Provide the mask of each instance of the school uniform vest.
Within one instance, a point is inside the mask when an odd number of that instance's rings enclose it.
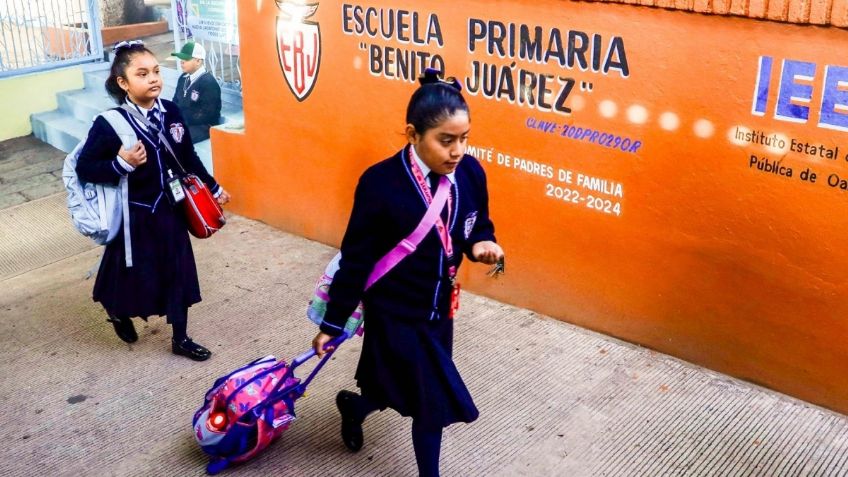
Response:
[[[117,183],[121,176],[128,175],[130,203],[136,206],[158,207],[164,197],[168,168],[176,174],[178,170],[177,164],[164,146],[160,145],[157,137],[122,109],[117,109],[128,121],[146,149],[147,163],[130,173],[120,163],[116,156],[122,145],[121,140],[105,119],[98,116],[92,126],[78,160],[77,173],[83,181],[94,183]],[[217,193],[219,187],[215,180],[206,170],[188,139],[186,132],[186,125],[179,108],[172,102],[165,100],[158,100],[161,113],[159,117],[164,134],[179,157],[180,162],[187,171],[197,174],[213,193]]]

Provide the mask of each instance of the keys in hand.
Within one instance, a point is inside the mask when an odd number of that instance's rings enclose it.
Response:
[[[505,273],[505,260],[502,256],[498,261],[493,267],[486,275],[496,278]]]

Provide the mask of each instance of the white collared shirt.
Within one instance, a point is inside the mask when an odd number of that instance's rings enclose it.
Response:
[[[137,109],[143,116],[147,117],[148,112],[152,109],[153,110],[158,110],[158,115],[160,120],[164,125],[164,115],[167,111],[165,107],[160,98],[156,99],[152,108],[148,109],[135,104],[135,103],[130,102],[128,98],[125,102],[129,106]],[[131,116],[130,116],[136,124],[140,127],[145,131],[148,130],[147,126],[142,122]]]
[[[431,170],[420,158],[416,150],[415,146],[410,147],[412,159],[413,158],[420,168],[426,179]],[[446,175],[446,176],[452,184],[455,184],[455,172],[453,172]]]
[[[200,77],[201,76],[206,73],[206,71],[205,66],[201,66],[201,67],[193,73],[189,75],[185,75],[189,78],[187,78],[189,81],[189,86],[197,81]]]

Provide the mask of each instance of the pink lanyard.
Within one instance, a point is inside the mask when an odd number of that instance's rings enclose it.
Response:
[[[433,200],[429,185],[426,180],[421,169],[413,157],[410,150],[409,159],[411,168],[420,190],[424,196],[428,206]],[[438,217],[435,224],[447,256],[452,258],[453,254],[452,241],[450,235],[441,218],[442,217]],[[448,220],[450,220],[452,208],[452,195],[448,195]]]

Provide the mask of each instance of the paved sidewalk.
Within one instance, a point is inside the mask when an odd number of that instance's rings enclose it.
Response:
[[[0,209],[6,208],[57,193],[64,190],[62,179],[62,170],[65,153],[43,142],[31,135],[0,142]]]
[[[215,378],[259,356],[270,354],[290,358],[306,349],[316,330],[303,315],[315,279],[336,250],[237,216],[213,239],[194,242],[205,300],[190,310],[190,334],[215,352],[210,362],[196,363],[169,353],[170,330],[160,317],[138,323],[140,342],[130,345],[119,342],[98,306],[90,300],[92,280],[86,278],[102,251],[78,236],[65,219],[64,196],[57,194],[0,211],[0,263],[0,401],[5,411],[0,418],[0,475],[200,476],[207,461],[194,442],[189,419]],[[663,475],[848,476],[848,417],[518,308],[466,293],[456,326],[455,358],[480,409],[481,419],[470,425],[454,425],[447,430],[442,455],[443,476],[648,476]],[[237,476],[415,476],[408,422],[389,410],[370,417],[365,425],[366,447],[358,454],[347,453],[338,437],[339,420],[332,399],[340,388],[354,389],[352,377],[360,342],[355,340],[344,345],[298,404],[298,419],[282,438],[254,461],[223,474]],[[10,233],[28,227],[26,234]]]

